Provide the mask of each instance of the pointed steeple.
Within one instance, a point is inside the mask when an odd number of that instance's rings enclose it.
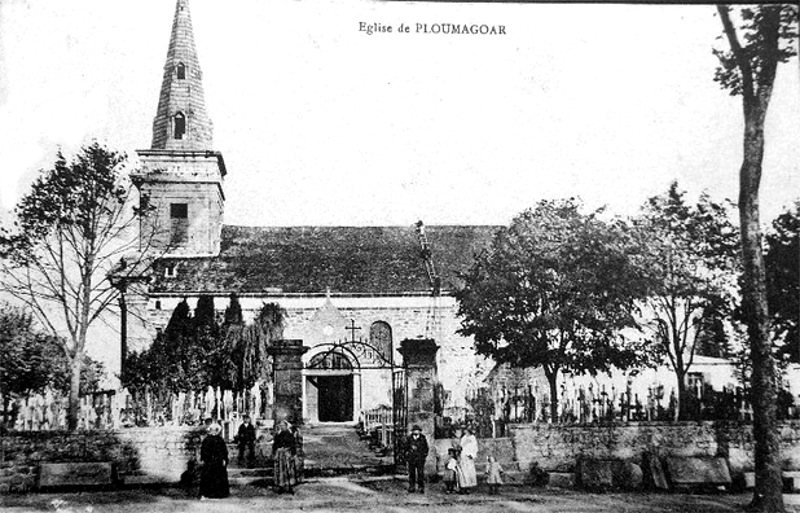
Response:
[[[156,209],[142,224],[140,238],[149,251],[164,254],[187,256],[206,256],[219,254],[225,202],[223,186],[226,169],[222,153],[212,150],[212,124],[206,112],[202,83],[202,75],[194,43],[188,0],[177,0],[176,8],[157,112],[153,124],[153,136],[151,149],[137,151],[142,167],[131,176],[141,196],[149,198],[149,204]]]
[[[205,107],[201,70],[195,46],[188,0],[177,0],[176,7],[157,112],[153,125],[152,149],[197,150],[212,150],[212,138],[213,126],[207,114]]]

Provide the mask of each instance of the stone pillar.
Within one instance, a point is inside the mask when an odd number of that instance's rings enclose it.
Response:
[[[436,354],[439,348],[433,339],[406,339],[401,342],[399,352],[403,357],[403,366],[406,370],[408,409],[408,418],[407,434],[413,425],[419,425],[423,434],[427,439],[430,448],[426,462],[425,471],[427,476],[433,476],[436,471],[436,459],[434,447],[434,426],[435,422],[434,401],[434,386],[438,380],[436,360]]]
[[[273,372],[274,394],[273,419],[276,423],[285,419],[293,425],[299,425],[303,424],[302,407],[302,372],[303,368],[302,355],[310,349],[302,345],[302,340],[280,340],[267,350],[273,358]]]

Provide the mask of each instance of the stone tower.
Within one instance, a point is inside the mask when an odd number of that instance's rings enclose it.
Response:
[[[224,196],[223,185],[226,169],[221,153],[212,150],[213,127],[205,108],[201,71],[195,47],[188,0],[177,0],[156,116],[153,122],[153,133],[151,149],[137,151],[143,167],[133,178],[143,200],[155,209],[142,225],[141,240],[142,249],[169,255],[194,256],[218,255],[224,208]]]

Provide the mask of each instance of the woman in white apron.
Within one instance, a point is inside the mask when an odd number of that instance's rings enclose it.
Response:
[[[477,479],[475,465],[478,449],[477,439],[469,428],[463,429],[460,445],[461,450],[460,454],[457,474],[458,484],[459,493],[469,493],[471,489],[477,486]]]

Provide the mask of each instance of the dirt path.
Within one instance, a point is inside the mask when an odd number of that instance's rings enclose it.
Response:
[[[609,513],[717,513],[741,512],[750,495],[691,495],[638,493],[624,494],[589,494],[584,492],[514,487],[505,487],[499,496],[489,496],[481,489],[471,495],[446,495],[440,485],[432,485],[425,494],[407,494],[403,481],[389,480],[360,483],[341,478],[319,480],[301,485],[295,495],[277,495],[267,488],[248,486],[234,488],[229,499],[200,501],[175,488],[155,490],[125,490],[113,492],[39,494],[0,496],[0,508],[5,513],[14,513],[46,511],[64,513],[190,513],[199,512],[218,513],[279,511],[284,512],[320,512],[368,511],[372,513],[430,513],[442,509],[455,513],[490,513],[499,512],[563,513],[586,512]],[[787,509],[800,513],[800,495],[786,495]]]

